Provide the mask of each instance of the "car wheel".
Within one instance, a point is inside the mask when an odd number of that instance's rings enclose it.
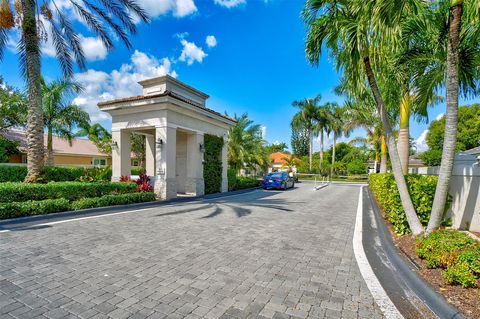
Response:
[[[287,190],[287,183],[285,182],[281,185],[283,185],[282,188],[283,190]]]
[[[291,188],[293,189],[295,184],[293,181],[292,184]]]

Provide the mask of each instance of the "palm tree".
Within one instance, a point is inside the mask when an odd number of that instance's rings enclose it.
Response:
[[[259,124],[254,124],[254,122],[248,118],[248,114],[244,113],[239,118],[236,114],[234,117],[236,121],[235,125],[229,129],[229,137],[227,149],[229,167],[234,168],[237,173],[245,166],[256,169],[257,165],[264,169],[269,163],[269,157],[265,148],[266,142],[263,138],[262,133],[262,126]]]
[[[316,97],[312,98],[306,98],[302,100],[293,101],[292,105],[300,109],[294,116],[291,123],[293,129],[298,130],[302,128],[307,130],[309,139],[309,171],[312,171],[313,140],[314,134],[316,127],[316,121],[319,107],[319,103],[321,99],[321,95],[317,95]]]
[[[419,15],[408,20],[405,29],[406,38],[417,39],[405,54],[403,59],[416,70],[416,78],[415,85],[420,90],[431,90],[446,89],[446,117],[445,133],[440,170],[431,215],[427,229],[427,233],[438,228],[443,217],[453,166],[456,142],[458,118],[458,97],[460,93],[467,97],[480,93],[478,89],[478,80],[480,76],[479,64],[480,58],[480,2],[472,0],[444,0]]]
[[[47,40],[47,35],[51,37],[62,72],[65,78],[69,79],[73,74],[73,66],[75,62],[80,69],[85,69],[86,65],[80,37],[69,18],[57,5],[55,1],[37,0],[16,1],[13,9],[9,6],[9,1],[2,1],[2,14],[0,18],[0,60],[3,56],[3,51],[8,42],[8,29],[19,28],[21,36],[17,47],[22,71],[28,87],[27,154],[28,173],[25,180],[29,182],[35,182],[41,174],[44,158],[44,153],[41,84],[40,78],[41,74],[41,42]],[[85,23],[101,40],[108,50],[114,49],[113,36],[121,39],[127,48],[131,48],[127,33],[134,34],[137,29],[135,22],[136,17],[148,23],[148,16],[135,0],[75,0],[67,0],[73,7],[78,15]]]
[[[282,167],[287,168],[288,172],[292,172],[294,167],[296,167],[300,162],[300,160],[296,158],[296,157],[292,155],[293,156],[281,158],[284,162],[282,165]]]
[[[395,28],[389,27],[388,23],[394,24],[399,15],[403,14],[408,10],[414,10],[410,3],[416,1],[396,1],[401,3],[393,8],[384,2],[368,2],[356,0],[350,1],[324,0],[308,0],[304,12],[304,17],[308,30],[306,42],[306,54],[309,61],[314,65],[318,65],[323,44],[330,49],[336,61],[337,68],[344,70],[345,76],[356,82],[362,82],[366,80],[373,94],[378,113],[382,122],[393,171],[401,199],[411,231],[415,235],[422,233],[423,229],[411,200],[401,166],[397,148],[386,106],[380,90],[374,68],[379,69],[384,61],[383,51],[392,49],[384,43],[399,42],[400,38]]]
[[[63,80],[54,81],[48,84],[41,78],[43,113],[44,126],[47,131],[47,155],[46,164],[50,166],[54,164],[53,157],[53,134],[68,139],[70,145],[74,135],[72,131],[77,125],[84,125],[89,122],[89,115],[79,107],[70,103],[69,97],[80,90],[80,87],[74,82]],[[43,139],[43,131],[42,136]]]
[[[316,126],[314,131],[319,137],[319,142],[320,146],[319,157],[320,157],[319,166],[320,172],[321,172],[324,159],[324,132],[328,138],[331,131],[330,121],[331,117],[331,108],[334,103],[328,103],[319,106],[315,115]]]
[[[111,154],[111,144],[112,138],[111,133],[100,124],[96,123],[92,125],[88,122],[84,122],[79,124],[80,129],[75,133],[75,136],[80,137],[86,137],[96,145],[100,152],[107,154]]]

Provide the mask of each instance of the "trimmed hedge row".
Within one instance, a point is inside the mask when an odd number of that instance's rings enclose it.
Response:
[[[107,195],[100,197],[80,199],[71,203],[66,199],[63,198],[32,201],[4,203],[0,203],[0,219],[14,218],[28,216],[47,214],[62,212],[72,210],[108,206],[136,203],[142,202],[155,201],[155,193],[130,193],[118,195]]]
[[[58,199],[63,198],[69,201],[74,201],[83,198],[100,197],[106,195],[112,195],[130,193],[136,192],[137,188],[136,183],[111,182],[105,183],[61,182],[51,182],[53,183],[41,184],[15,183],[0,183],[0,201],[4,203],[11,202],[22,202],[31,200],[35,201],[51,199]]]
[[[64,181],[73,181],[78,180],[84,173],[84,168],[80,167],[66,167],[48,166],[43,167],[43,180],[48,182],[51,181],[61,182]],[[23,182],[27,174],[27,166],[20,166],[0,165],[0,182]]]
[[[417,240],[417,245],[416,250],[419,257],[425,260],[428,268],[445,268],[444,277],[447,282],[453,284],[459,284],[465,287],[476,287],[480,288],[480,242],[471,238],[464,233],[452,230],[442,230],[431,233],[426,237],[420,236]]]
[[[393,174],[369,174],[369,186],[377,201],[384,211],[388,221],[392,223],[395,232],[399,234],[406,234],[411,232],[402,206],[400,197]],[[438,177],[434,176],[424,176],[415,174],[406,176],[406,180],[411,198],[421,223],[426,226],[429,220]]]
[[[76,201],[72,203],[72,209],[76,210],[81,209],[100,207],[108,206],[121,205],[133,203],[152,201],[156,201],[156,195],[152,192],[142,192],[138,193],[134,193],[118,195],[106,195],[101,197],[89,198],[84,198]]]

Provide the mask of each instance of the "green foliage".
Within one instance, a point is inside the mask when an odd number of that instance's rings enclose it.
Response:
[[[18,148],[19,143],[15,141],[11,141],[7,139],[0,135],[0,163],[8,163],[11,155],[14,155],[19,153]]]
[[[231,191],[235,189],[237,180],[236,171],[233,169],[229,168],[227,172],[228,186],[228,190]]]
[[[45,184],[15,183],[0,183],[0,198],[1,202],[21,202],[31,200],[39,200],[63,198],[72,201],[87,197],[100,197],[104,195],[117,194],[122,194],[136,192],[138,186],[134,183],[123,183],[119,182],[113,183],[93,183],[71,182],[53,182]]]
[[[135,167],[137,168],[132,168],[131,171],[131,175],[140,175],[140,173],[145,173],[145,169],[141,167]]]
[[[5,84],[3,80],[0,75],[0,131],[13,127],[22,126],[26,125],[27,107],[27,101],[25,95],[19,91]]]
[[[346,166],[347,172],[349,175],[366,173],[367,171],[367,167],[363,161],[358,159],[348,162]]]
[[[223,137],[214,136],[214,135],[205,134],[204,139],[204,164],[203,171],[205,190],[205,194],[217,193],[221,191],[222,177],[222,168],[221,154],[224,143]]]
[[[111,180],[111,167],[98,168],[96,167],[91,168],[73,167],[49,166],[45,166],[43,169],[43,175],[42,180],[45,182],[57,182],[78,181],[82,180],[87,181],[102,181],[107,182]],[[27,173],[27,166],[20,166],[0,165],[0,182],[23,182]]]
[[[14,202],[6,203],[0,203],[0,219],[16,218],[17,217],[37,215],[47,214],[66,211],[70,210],[70,204],[68,200],[63,198],[57,199],[50,199],[35,201]]]
[[[292,126],[291,139],[291,145],[293,154],[299,157],[305,156],[308,155],[309,151],[309,142],[308,131],[304,128],[299,128]]]
[[[0,183],[7,182],[23,182],[27,174],[27,167],[25,166],[18,166],[0,165]]]
[[[265,146],[265,148],[268,154],[274,153],[276,152],[280,152],[284,153],[287,152],[288,147],[286,143],[284,142],[280,142],[282,143],[273,143],[269,145]]]
[[[459,151],[467,150],[479,146],[480,140],[480,104],[474,104],[470,106],[460,106],[458,112],[458,128],[456,149]],[[445,117],[440,118],[442,119],[432,121],[430,125],[426,140],[427,144],[431,150],[441,151],[443,148],[443,140],[445,129]],[[436,152],[435,155],[440,154]]]
[[[259,187],[261,184],[261,182],[255,178],[251,177],[237,177],[236,179],[235,188],[232,190],[238,190],[250,188]]]
[[[399,234],[406,234],[411,232],[401,202],[399,193],[394,178],[392,174],[370,174],[369,179],[369,185],[377,201],[383,209],[387,220],[392,223],[395,232]],[[438,177],[434,176],[408,175],[406,179],[410,195],[420,221],[425,227],[428,223],[436,187]]]
[[[84,168],[80,167],[70,167],[48,166],[43,167],[43,180],[46,182],[54,181],[57,182],[63,182],[74,181],[79,180],[80,176],[84,173]]]
[[[143,202],[156,201],[156,195],[151,192],[140,192],[138,193],[132,193],[117,195],[106,195],[101,197],[87,198],[83,198],[73,202],[71,205],[72,209],[76,210],[90,208],[109,206],[120,205]]]
[[[443,153],[441,149],[431,149],[419,154],[419,158],[428,166],[440,166],[442,156],[442,152]]]
[[[477,287],[480,276],[480,243],[476,240],[463,233],[453,230],[442,230],[432,233],[425,237],[421,237],[417,238],[417,245],[416,249],[418,256],[426,261],[427,267],[432,268],[445,268],[444,277],[448,283],[455,284],[459,284],[465,287]]]

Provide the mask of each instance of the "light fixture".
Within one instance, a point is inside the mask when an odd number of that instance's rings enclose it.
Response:
[[[112,141],[111,146],[113,149],[119,148],[118,147],[118,145],[116,141]]]
[[[204,144],[200,143],[199,146],[199,148],[200,152],[204,152]]]
[[[161,139],[158,139],[157,141],[157,145],[158,143],[161,147],[164,143],[165,142]]]

